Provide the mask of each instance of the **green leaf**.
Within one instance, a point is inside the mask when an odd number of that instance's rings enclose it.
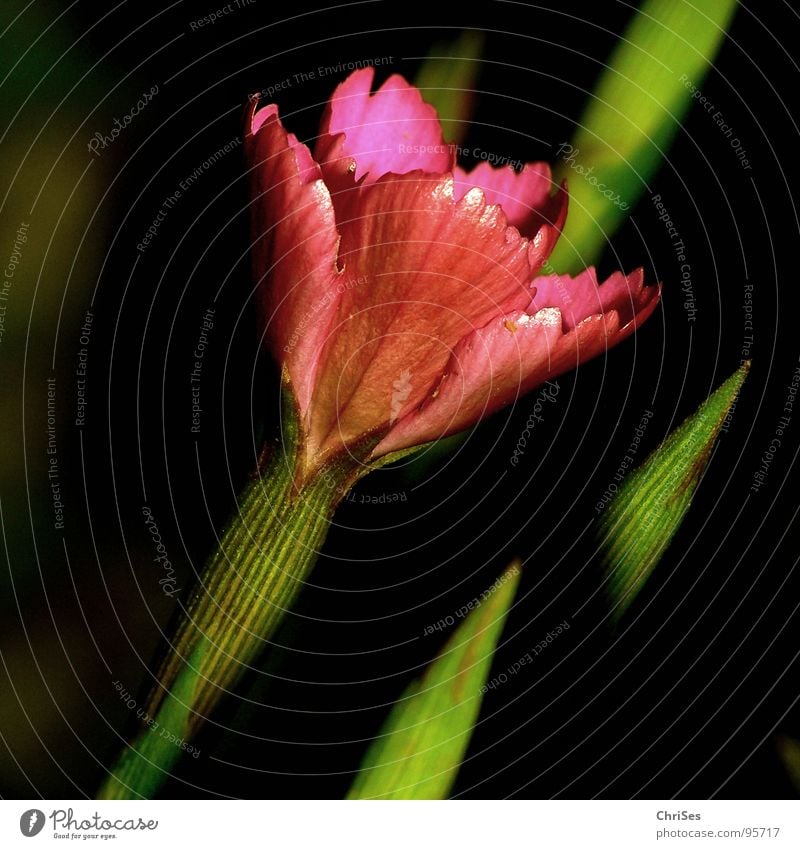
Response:
[[[490,670],[493,654],[517,587],[521,571],[519,562],[514,562],[485,594],[484,600],[466,616],[438,656],[428,668],[422,678],[412,683],[394,706],[378,737],[371,744],[348,796],[352,799],[442,799],[447,797],[465,752],[480,709],[482,690]]]
[[[455,42],[435,45],[418,72],[415,83],[422,92],[425,100],[436,108],[442,124],[446,142],[460,143],[466,134],[473,108],[475,84],[479,73],[479,63],[483,41],[482,35],[475,31],[464,31]]]
[[[695,491],[710,458],[714,444],[733,407],[751,365],[747,361],[667,438],[621,486],[608,506],[600,524],[601,543],[615,620],[621,618],[657,564],[686,515]]]
[[[563,148],[556,175],[569,180],[570,208],[565,229],[550,260],[555,271],[574,273],[597,261],[606,243],[629,213],[663,159],[692,102],[694,89],[698,91],[720,46],[737,4],[735,0],[645,0],[614,50],[581,119],[570,145]]]

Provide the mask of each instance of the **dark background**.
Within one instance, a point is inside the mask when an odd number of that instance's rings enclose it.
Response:
[[[404,493],[401,504],[344,504],[303,598],[275,638],[275,648],[199,737],[200,759],[185,758],[162,796],[341,797],[389,706],[432,657],[447,635],[421,636],[425,628],[481,594],[515,554],[525,559],[523,581],[492,669],[503,671],[565,618],[572,628],[522,674],[489,694],[454,792],[467,797],[789,797],[797,795],[776,752],[777,735],[800,735],[798,696],[797,450],[800,421],[793,421],[759,494],[748,491],[775,430],[800,349],[795,317],[798,131],[787,104],[800,82],[791,49],[800,33],[797,16],[787,5],[746,2],[702,88],[745,144],[753,170],[745,171],[709,114],[692,109],[651,189],[661,195],[683,236],[692,269],[697,320],[688,322],[671,243],[645,195],[599,265],[602,273],[644,264],[648,280],[664,281],[663,305],[634,339],[559,381],[559,396],[518,468],[508,462],[534,402],[529,398],[477,428],[451,458],[374,473],[355,494]],[[371,2],[311,11],[256,1],[195,32],[189,25],[218,7],[184,3],[157,6],[36,3],[17,23],[2,71],[16,66],[4,87],[4,191],[10,189],[2,235],[9,252],[19,220],[31,221],[31,245],[3,346],[3,534],[0,792],[9,797],[93,795],[131,720],[112,682],[138,693],[147,686],[149,662],[175,603],[163,594],[140,508],[151,507],[183,588],[202,565],[275,419],[274,375],[261,349],[249,271],[247,187],[241,146],[224,156],[183,194],[144,254],[135,249],[164,201],[201,162],[239,135],[246,95],[313,68],[372,57],[395,57],[377,73],[413,76],[433,45],[474,27],[485,37],[476,111],[467,143],[523,160],[554,160],[557,146],[570,138],[586,96],[633,10],[627,3],[603,2],[591,14],[571,3],[453,5]],[[653,410],[640,460],[741,363],[745,284],[754,284],[753,366],[729,430],[722,435],[687,520],[625,621],[611,628],[595,543],[595,503],[607,488],[645,410]],[[303,139],[314,138],[322,106],[343,73],[284,89],[278,96],[284,121]],[[58,388],[58,447],[66,515],[64,532],[54,529],[46,471],[45,376],[55,374]],[[202,433],[192,435],[189,375],[203,313],[214,302],[217,316],[202,370]],[[75,427],[75,371],[83,313],[95,314],[88,358],[87,424]],[[160,93],[97,159],[85,146],[155,84]]]

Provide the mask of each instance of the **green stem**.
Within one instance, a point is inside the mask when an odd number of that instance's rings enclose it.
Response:
[[[123,751],[99,795],[100,799],[151,798],[184,751],[193,751],[188,742],[222,697],[231,689],[261,651],[292,604],[312,568],[327,532],[333,511],[345,488],[341,474],[318,475],[299,489],[294,482],[294,467],[279,455],[263,477],[253,480],[243,491],[238,512],[222,536],[218,550],[210,560],[188,602],[170,646],[170,653],[159,670],[158,682],[140,715],[145,727]]]

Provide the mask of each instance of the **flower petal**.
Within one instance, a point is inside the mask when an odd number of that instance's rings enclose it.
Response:
[[[613,309],[620,313],[622,324],[626,324],[644,305],[645,301],[654,294],[654,287],[644,287],[644,276],[642,267],[627,275],[615,271],[603,284],[598,284],[595,268],[590,267],[573,278],[568,275],[541,275],[534,280],[535,293],[531,307],[532,311],[551,306],[557,307],[562,313],[565,330],[572,329],[589,315],[606,312]]]
[[[327,106],[315,154],[333,185],[336,181],[336,176],[346,171],[354,172],[355,180],[373,183],[387,173],[404,174],[417,170],[441,175],[451,169],[454,161],[453,147],[444,142],[441,125],[434,107],[424,102],[418,89],[397,74],[390,76],[375,93],[371,94],[374,72],[372,66],[354,72],[336,88]]]
[[[458,200],[472,187],[480,187],[489,202],[501,205],[510,224],[516,226],[524,236],[532,236],[543,223],[555,224],[558,219],[565,215],[566,193],[560,192],[552,194],[554,185],[550,168],[545,162],[526,164],[520,172],[509,166],[495,168],[488,162],[483,162],[469,172],[457,166],[454,171],[455,181],[455,196]]]
[[[319,351],[335,312],[341,273],[337,266],[339,236],[330,194],[308,149],[283,128],[274,104],[258,110],[254,101],[246,114],[245,147],[251,169],[252,200],[251,209],[254,273],[263,293],[259,300],[263,311],[266,333],[278,361],[287,366],[301,410],[309,408]]]
[[[454,348],[451,358],[419,407],[410,412],[393,427],[372,453],[376,457],[439,438],[466,428],[550,379],[572,369],[623,341],[652,313],[659,301],[660,285],[644,288],[638,297],[634,315],[615,309],[591,315],[565,330],[566,322],[558,307],[552,306],[539,309],[532,314],[528,311],[518,311],[492,320],[484,327],[465,338]]]
[[[348,281],[363,281],[344,292],[322,356],[324,362],[315,391],[312,433],[340,441],[387,424],[418,404],[445,365],[458,341],[500,313],[529,306],[534,265],[551,240],[528,241],[507,223],[501,208],[488,203],[479,188],[454,201],[452,175],[438,177],[417,173],[405,175],[387,175],[371,186],[356,186],[334,198],[341,237],[340,256]],[[406,371],[411,376],[400,399],[393,384]]]

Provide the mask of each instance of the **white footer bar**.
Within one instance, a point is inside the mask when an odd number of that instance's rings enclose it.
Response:
[[[0,847],[74,844],[104,844],[119,847],[177,847],[235,849],[241,847],[339,849],[525,849],[572,847],[621,849],[651,847],[800,847],[800,801],[461,801],[449,802],[233,801],[154,801],[124,802],[5,800],[0,801]]]

